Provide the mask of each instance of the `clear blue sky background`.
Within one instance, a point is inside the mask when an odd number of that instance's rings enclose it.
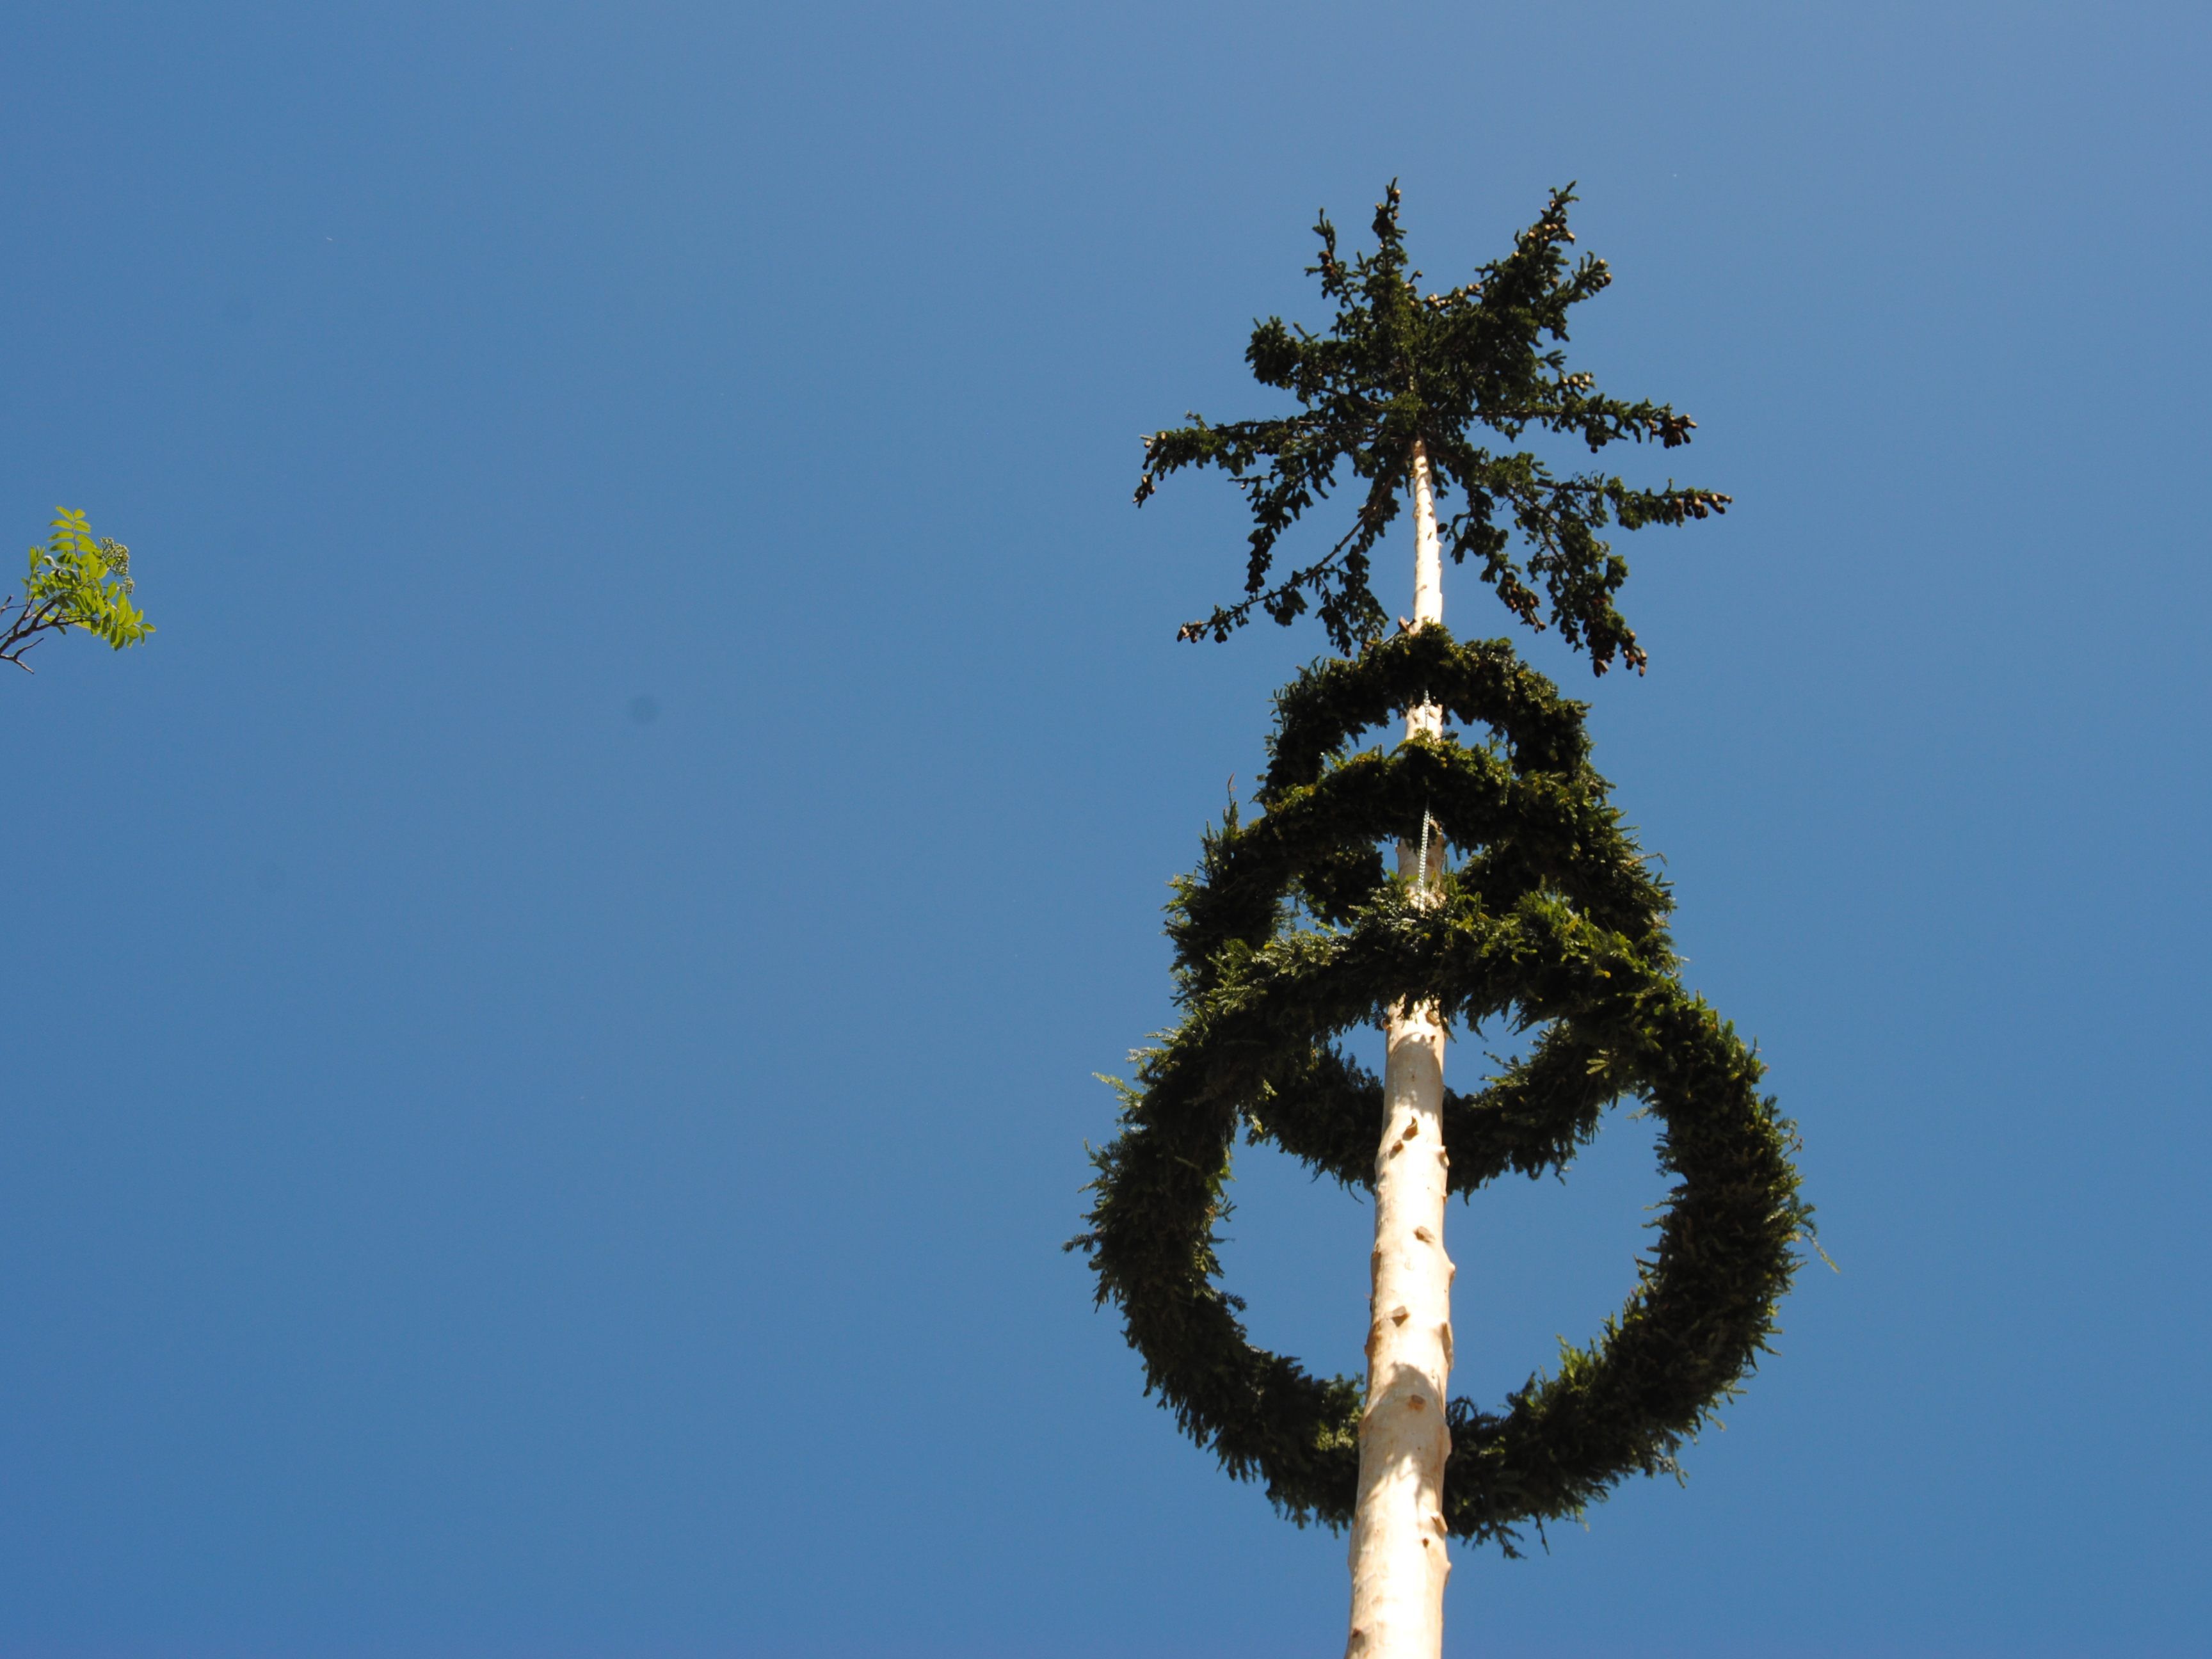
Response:
[[[1676,882],[1691,980],[1764,1045],[1839,1273],[1806,1273],[1779,1352],[1673,1484],[1634,1486],[1525,1562],[1462,1554],[1450,1595],[1454,1654],[2185,1652],[2208,1640],[2205,1028],[2207,14],[2187,5],[433,5],[14,6],[0,26],[0,523],[26,545],[60,501],[132,544],[157,638],[125,658],[67,640],[0,684],[10,870],[0,1009],[0,1651],[11,1655],[1325,1654],[1342,1641],[1343,1540],[1288,1527],[1173,1431],[1064,1240],[1113,1101],[1091,1079],[1170,1018],[1162,885],[1260,753],[1271,690],[1322,643],[1310,630],[1178,647],[1172,630],[1237,580],[1239,503],[1204,477],[1130,510],[1141,430],[1267,408],[1240,364],[1254,314],[1319,315],[1304,264],[1316,206],[1354,229],[1398,174],[1419,264],[1441,283],[1503,250],[1554,183],[1580,180],[1579,232],[1618,271],[1575,344],[1611,391],[1669,398],[1702,423],[1693,451],[1624,461],[1733,492],[1725,522],[1635,538],[1627,605],[1654,668],[1596,684],[1547,640],[1524,647],[1593,702],[1600,764]],[[1630,1121],[1565,1185],[1520,1186],[1454,1212],[1462,1384],[1492,1401],[1618,1303],[1658,1179]],[[1334,1370],[1358,1364],[1366,1226],[1358,1202],[1272,1155],[1247,1154],[1229,1261],[1259,1336]],[[1452,574],[1446,613],[1462,635],[1504,630],[1487,590]]]

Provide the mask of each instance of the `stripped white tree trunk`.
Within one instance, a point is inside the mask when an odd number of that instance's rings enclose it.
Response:
[[[1435,1004],[1399,1005],[1386,1026],[1385,1122],[1376,1167],[1368,1391],[1359,1432],[1359,1485],[1350,1552],[1352,1588],[1347,1659],[1441,1659],[1443,1589],[1450,1570],[1441,1498],[1449,1441],[1443,1406],[1451,1359],[1450,1285],[1454,1269],[1443,1245],[1448,1167],[1441,1135],[1445,1030]],[[1424,445],[1415,443],[1412,463],[1417,541],[1414,628],[1441,621],[1441,560],[1430,465]],[[1425,887],[1432,883],[1443,849],[1432,832],[1419,842],[1399,842],[1399,873]],[[1407,735],[1442,733],[1441,708],[1427,703],[1407,711]]]

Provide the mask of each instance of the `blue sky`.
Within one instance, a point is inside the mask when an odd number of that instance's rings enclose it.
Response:
[[[1342,1641],[1343,1540],[1285,1525],[1173,1431],[1064,1240],[1114,1102],[1092,1079],[1171,1017],[1158,907],[1231,778],[1254,775],[1273,690],[1323,643],[1311,629],[1177,647],[1173,629],[1236,584],[1239,504],[1204,477],[1131,511],[1139,431],[1267,407],[1240,362],[1254,315],[1320,316],[1304,265],[1316,207],[1354,228],[1396,175],[1418,262],[1441,282],[1500,252],[1555,183],[1579,180],[1578,233],[1618,273],[1573,348],[1612,392],[1667,398],[1701,422],[1680,476],[1735,495],[1725,521],[1632,538],[1626,606],[1654,666],[1595,684],[1548,639],[1522,647],[1592,704],[1599,764],[1675,882],[1689,979],[1762,1045],[1839,1273],[1804,1275],[1778,1352],[1672,1483],[1631,1487],[1526,1561],[1462,1555],[1449,1607],[1455,1654],[2193,1651],[2207,1621],[2205,966],[2204,437],[2207,19],[2181,5],[420,6],[17,7],[0,24],[2,522],[27,544],[59,501],[131,544],[156,639],[123,658],[66,640],[0,685],[13,868],[0,976],[0,1650],[13,1654],[1285,1654]],[[1462,1386],[1492,1402],[1619,1302],[1657,1180],[1646,1125],[1617,1121],[1566,1185],[1519,1186],[1453,1211]],[[1228,1262],[1260,1338],[1334,1370],[1357,1364],[1366,1247],[1358,1203],[1270,1154],[1245,1156]],[[1463,636],[1505,629],[1487,591],[1449,573],[1446,617]]]

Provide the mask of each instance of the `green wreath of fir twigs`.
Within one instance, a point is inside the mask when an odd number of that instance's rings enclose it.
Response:
[[[1170,907],[1182,1023],[1140,1057],[1116,1140],[1099,1152],[1085,1235],[1100,1300],[1119,1304],[1147,1377],[1187,1431],[1297,1520],[1348,1524],[1355,1501],[1361,1386],[1250,1345],[1219,1277],[1214,1232],[1238,1126],[1346,1182],[1370,1185],[1383,1117],[1379,1082],[1329,1044],[1402,999],[1434,999],[1449,1020],[1545,1028],[1527,1054],[1474,1097],[1447,1092],[1443,1137],[1452,1190],[1466,1194],[1508,1171],[1534,1176],[1565,1166],[1614,1098],[1636,1097],[1660,1120],[1659,1162],[1674,1182],[1633,1295],[1590,1347],[1565,1349],[1556,1375],[1534,1377],[1496,1414],[1455,1399],[1443,1493],[1453,1534],[1513,1549],[1520,1524],[1574,1516],[1627,1475],[1674,1469],[1674,1452],[1757,1364],[1810,1226],[1792,1164],[1793,1130],[1756,1090],[1763,1067],[1729,1025],[1680,982],[1664,924],[1668,906],[1590,766],[1582,711],[1498,641],[1461,646],[1433,626],[1310,670],[1283,693],[1257,820],[1224,822]],[[1465,859],[1443,870],[1440,902],[1418,906],[1382,872],[1376,842],[1418,836],[1425,816]],[[1430,700],[1461,725],[1489,726],[1494,746],[1413,739],[1389,752],[1344,753],[1360,731]]]

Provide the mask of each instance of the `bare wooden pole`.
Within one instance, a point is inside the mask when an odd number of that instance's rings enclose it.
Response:
[[[1350,1552],[1352,1587],[1347,1659],[1441,1659],[1443,1589],[1449,1572],[1441,1492],[1449,1441],[1444,1407],[1453,1352],[1449,1291],[1454,1270],[1443,1242],[1448,1168],[1441,1135],[1445,1026],[1434,1003],[1399,1004],[1386,1025],[1385,1121],[1375,1170],[1375,1224],[1366,1404],[1359,1431],[1359,1485]],[[1429,459],[1417,440],[1412,459],[1416,534],[1415,629],[1442,620],[1441,557]],[[1399,873],[1425,896],[1432,888],[1443,848],[1425,822],[1419,842],[1401,841],[1396,852]],[[1407,711],[1407,735],[1442,735],[1442,710],[1425,703]]]

